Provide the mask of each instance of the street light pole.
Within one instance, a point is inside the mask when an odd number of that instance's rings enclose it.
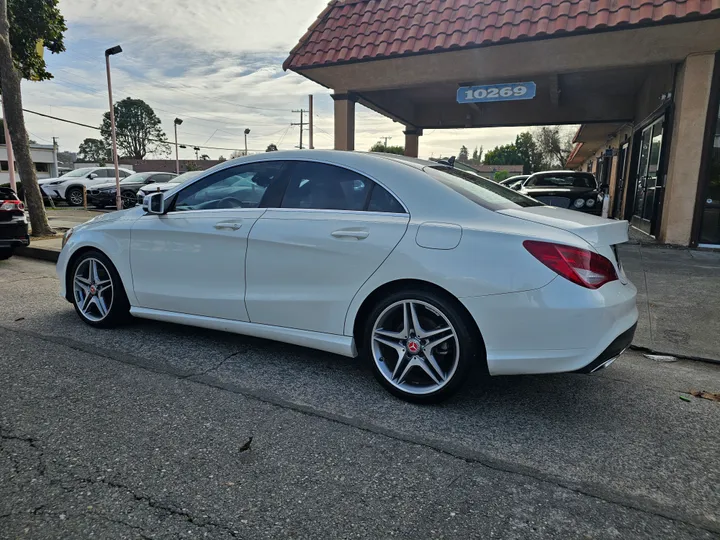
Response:
[[[178,175],[180,174],[179,167],[178,146],[177,131],[177,127],[182,124],[183,120],[179,118],[175,118],[174,123],[175,144],[176,164],[176,174]]]
[[[246,156],[248,155],[247,138],[248,134],[250,133],[250,129],[248,128],[247,127],[244,131],[245,150],[244,155]]]
[[[110,111],[111,129],[111,139],[115,173],[116,193],[116,207],[118,211],[123,208],[120,188],[119,169],[116,136],[116,130],[112,92],[110,65],[110,56],[122,52],[121,45],[116,46],[105,50],[106,65]]]

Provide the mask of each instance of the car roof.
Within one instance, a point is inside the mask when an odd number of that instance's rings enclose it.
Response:
[[[583,171],[563,170],[552,170],[550,171],[540,171],[532,174],[531,176],[541,175],[558,174],[586,175],[594,175],[591,173]]]

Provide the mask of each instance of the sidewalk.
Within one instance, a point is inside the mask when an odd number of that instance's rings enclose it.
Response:
[[[720,253],[685,249],[659,247],[643,244],[625,244],[619,247],[620,258],[627,274],[638,290],[639,323],[633,345],[664,353],[709,359],[720,361]]]
[[[647,244],[628,243],[619,246],[620,259],[628,276],[638,289],[639,322],[633,345],[660,353],[720,361],[720,253],[676,248],[669,248]],[[18,255],[56,262],[60,252],[62,235],[55,238],[31,241],[31,246],[17,250]],[[56,210],[48,213],[51,225],[60,231],[97,216],[97,212],[78,210]]]

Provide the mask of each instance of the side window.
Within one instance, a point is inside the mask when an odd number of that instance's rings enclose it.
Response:
[[[266,191],[281,175],[285,166],[285,162],[277,161],[269,161],[232,167],[212,174],[200,180],[180,191],[174,205],[174,211],[238,208],[254,208],[260,206]]]
[[[99,168],[101,169],[96,169],[90,174],[93,174],[97,175],[97,178],[106,178],[110,176],[109,174],[108,174],[110,170],[109,169],[105,169]],[[114,172],[112,176],[114,177]]]
[[[129,173],[123,170],[119,170],[119,174],[120,178],[124,178],[128,177],[131,173]],[[114,170],[110,169],[105,169],[107,176],[112,177],[114,178],[115,174],[114,175]]]
[[[392,195],[385,189],[382,186],[375,184],[372,191],[368,205],[367,210],[375,212],[402,213],[406,213],[406,211],[393,195]]]
[[[316,209],[327,209],[360,211],[365,209],[369,193],[374,183],[362,175],[343,168],[327,164],[308,162],[297,162],[290,175],[290,179],[281,206],[283,208]]]

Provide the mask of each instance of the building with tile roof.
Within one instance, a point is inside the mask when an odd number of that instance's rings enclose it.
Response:
[[[282,65],[334,91],[336,149],[354,149],[354,103],[362,104],[404,125],[406,154],[417,156],[422,130],[431,129],[562,124],[582,124],[569,165],[595,171],[612,196],[611,216],[628,219],[633,226],[662,242],[683,245],[720,245],[720,155],[718,117],[720,26],[720,0],[331,0]]]

